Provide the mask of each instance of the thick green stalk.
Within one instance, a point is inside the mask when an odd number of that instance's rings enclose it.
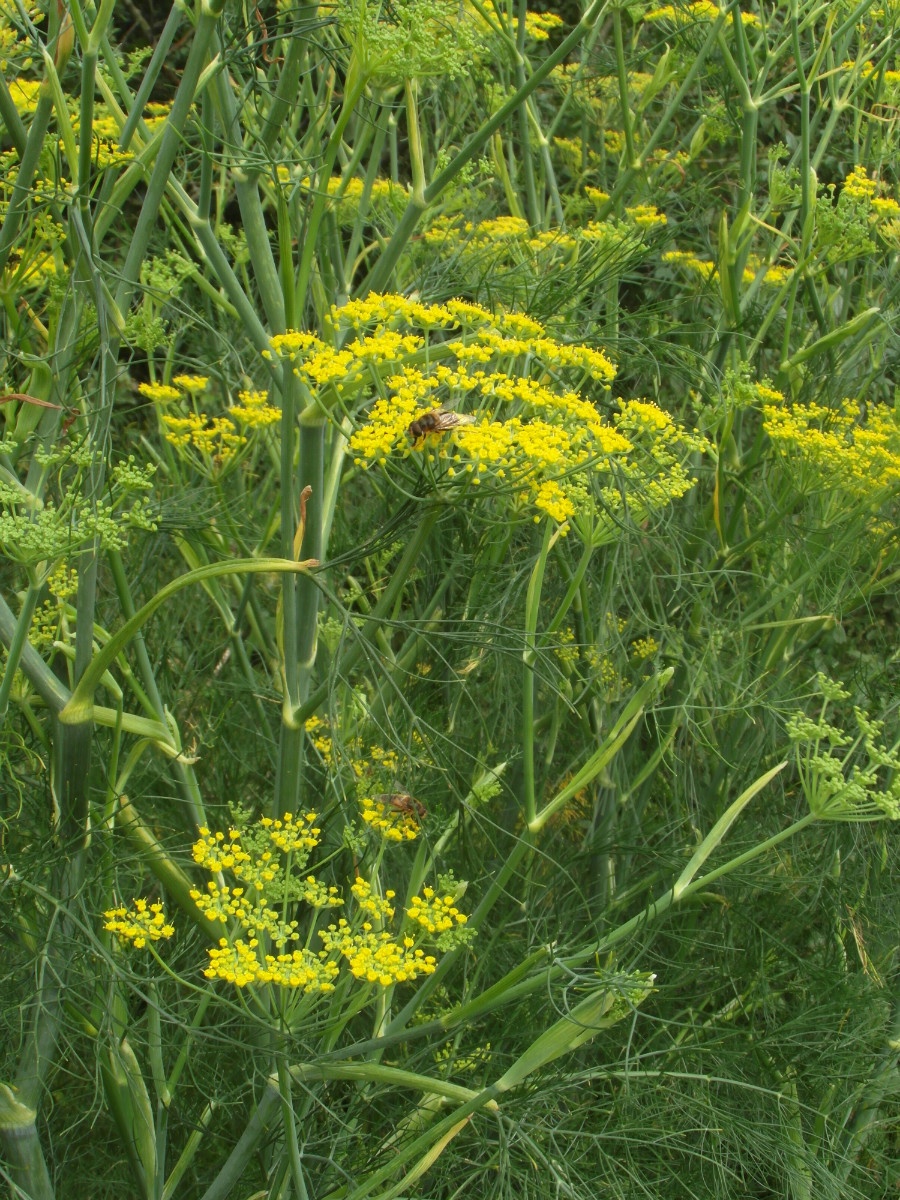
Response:
[[[3,123],[7,133],[20,160],[26,148],[28,133],[22,121],[8,88],[4,74],[0,71],[0,119]]]
[[[309,39],[301,35],[304,19],[309,14],[311,26],[318,6],[314,4],[291,9],[293,28],[292,35],[287,42],[287,51],[278,73],[278,80],[269,110],[262,124],[257,139],[260,148],[267,159],[271,158],[289,120],[297,111],[300,79],[309,47]]]
[[[37,1114],[35,1109],[22,1101],[16,1093],[5,1084],[0,1084],[0,1138],[9,1167],[9,1179],[15,1195],[24,1197],[28,1200],[54,1200],[55,1194],[43,1154],[36,1126]]]
[[[627,66],[625,59],[622,23],[622,10],[617,4],[613,11],[613,25],[616,60],[616,69],[619,94],[620,111],[623,127],[627,167],[637,169],[640,163],[635,151],[633,120],[630,104],[630,97]]]
[[[285,689],[276,799],[277,815],[295,811],[302,802],[303,788],[303,751],[304,731],[302,723],[295,720],[294,715],[307,699],[316,657],[319,586],[311,577],[303,580],[287,577],[283,589],[283,668]],[[300,424],[299,489],[301,494],[310,489],[301,503],[305,509],[305,525],[299,554],[307,559],[320,561],[322,554],[322,521],[323,511],[325,423],[320,417],[317,422]],[[294,553],[293,517],[288,525],[282,525],[282,545],[290,534],[290,554]],[[286,515],[285,499],[291,501],[290,512],[294,512],[291,494],[282,482],[283,522]],[[282,471],[288,471],[288,479],[293,479],[293,464],[282,457]],[[288,418],[284,414],[282,425],[283,432]]]
[[[277,1069],[282,1113],[282,1125],[289,1158],[291,1176],[297,1200],[308,1200],[308,1196],[297,1129],[297,1123],[293,1107],[291,1079],[291,1075],[283,1053],[279,1053]]]

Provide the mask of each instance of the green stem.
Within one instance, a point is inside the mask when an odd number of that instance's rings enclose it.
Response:
[[[617,4],[613,11],[613,24],[620,107],[625,143],[627,167],[637,169],[640,165],[635,152],[633,124],[630,102],[627,67],[625,61],[622,22],[622,10]]]
[[[319,229],[329,202],[328,187],[334,165],[346,127],[365,91],[366,81],[362,76],[358,76],[353,85],[346,91],[343,103],[334,128],[323,153],[321,165],[316,177],[311,211],[302,235],[302,251],[296,278],[294,310],[298,321],[303,320],[318,240]]]
[[[279,1052],[277,1067],[282,1114],[282,1123],[286,1145],[287,1145],[292,1179],[297,1200],[309,1200],[306,1186],[292,1100],[291,1075],[283,1054]]]
[[[0,232],[0,274],[5,270],[10,252],[17,238],[30,194],[31,185],[44,144],[44,140],[53,108],[53,97],[49,87],[42,84],[37,103],[28,132],[27,140],[23,151]]]
[[[277,333],[285,330],[285,303],[278,271],[274,259],[269,231],[261,201],[258,183],[259,171],[251,169],[248,155],[244,154],[244,161],[236,161],[232,168],[233,182],[249,253],[249,260],[271,331]],[[228,142],[236,154],[242,149],[240,114],[229,79],[225,72],[220,72],[215,79],[215,93]]]
[[[534,766],[534,726],[535,668],[537,649],[537,626],[543,582],[549,551],[559,534],[554,532],[550,521],[546,521],[541,549],[531,575],[526,598],[524,637],[522,723],[521,739],[523,758],[523,801],[526,825],[531,829],[536,815],[535,775]]]
[[[50,669],[35,649],[27,642],[27,625],[22,636],[20,632],[19,623],[21,616],[17,618],[9,607],[4,598],[0,595],[0,638],[9,648],[8,663],[12,661],[14,643],[21,638],[17,665],[51,712],[57,714],[62,710],[71,698],[71,693]]]
[[[19,668],[23,653],[27,644],[28,634],[40,594],[41,588],[31,583],[26,591],[18,617],[15,621],[11,637],[8,642],[8,652],[2,680],[0,684],[0,720],[5,717],[8,707],[9,698],[15,676]],[[2,624],[0,624],[0,635],[6,639]]]
[[[249,1163],[260,1143],[270,1130],[281,1104],[281,1094],[277,1079],[270,1078],[256,1108],[241,1137],[211,1186],[202,1195],[199,1200],[226,1200],[233,1187],[240,1182]]]
[[[525,193],[529,225],[534,229],[543,225],[541,206],[538,201],[530,140],[528,105],[530,99],[526,94],[517,112],[521,153],[521,159],[525,180]],[[523,95],[526,82],[525,63],[525,44],[527,0],[517,0],[516,57],[516,79],[518,92]]]

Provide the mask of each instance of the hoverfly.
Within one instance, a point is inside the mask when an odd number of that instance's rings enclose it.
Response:
[[[392,808],[400,814],[408,816],[420,822],[427,814],[425,806],[419,801],[407,793],[384,793],[373,797],[377,801]]]
[[[440,434],[461,425],[474,423],[475,418],[470,415],[458,413],[439,408],[419,414],[410,424],[407,431],[410,441],[415,444],[422,440],[430,434]]]

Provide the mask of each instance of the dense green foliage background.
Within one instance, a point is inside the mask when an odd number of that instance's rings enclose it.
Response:
[[[5,949],[0,996],[0,1164],[12,1196],[195,1198],[459,1196],[888,1198],[900,1185],[897,817],[897,516],[900,473],[896,4],[834,3],[536,6],[508,3],[198,4],[193,10],[12,4],[0,2],[0,320],[0,643],[0,898]],[[281,921],[338,981],[333,989],[276,979]],[[317,834],[266,878],[267,822],[310,813]],[[271,906],[255,926],[235,900],[217,925],[197,898],[240,883]],[[383,934],[382,947],[434,956],[427,971],[358,962]],[[447,930],[415,922],[416,896],[460,912]],[[196,848],[220,831],[224,846],[251,848],[245,869]],[[218,939],[227,956],[248,950],[247,978],[210,967]],[[343,946],[317,958],[323,928],[344,917]],[[409,429],[432,412],[453,414],[443,431]],[[317,908],[309,873],[344,905]],[[142,902],[164,905],[156,925],[141,924]]]

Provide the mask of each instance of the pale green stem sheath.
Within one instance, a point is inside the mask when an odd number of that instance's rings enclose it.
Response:
[[[284,813],[295,811],[300,792],[300,776],[303,739],[302,725],[292,719],[292,714],[301,703],[299,650],[298,641],[300,630],[298,593],[294,576],[288,576],[282,581],[281,604],[281,653],[283,697],[278,769],[271,815],[273,819]],[[299,493],[296,483],[294,460],[297,435],[297,381],[292,372],[285,371],[282,393],[280,483],[281,489],[280,506],[281,516],[280,545],[284,558],[294,558],[294,536],[298,517]]]
[[[285,694],[283,708],[286,718],[282,723],[276,802],[279,810],[272,817],[296,812],[303,801],[303,754],[304,726],[293,719],[293,713],[302,706],[308,696],[317,650],[317,629],[319,589],[313,577],[299,578],[286,576],[283,589]],[[306,500],[306,521],[300,554],[309,560],[320,561],[322,554],[322,518],[323,514],[325,425],[323,417],[314,423],[300,423],[299,491],[312,488]],[[289,532],[292,554],[294,533],[292,525],[282,526],[282,543]],[[288,479],[293,478],[293,465],[282,458],[282,471],[289,470]],[[285,516],[285,488],[283,483],[283,521]],[[286,416],[281,427],[286,428]]]
[[[15,1195],[25,1197],[29,1200],[54,1200],[55,1195],[41,1147],[36,1127],[37,1113],[35,1109],[22,1102],[16,1093],[5,1084],[0,1084],[0,1137],[9,1165],[9,1179]]]
[[[324,491],[325,420],[321,416],[318,421],[300,422],[299,484],[301,492],[309,486],[311,491],[306,502],[306,519],[303,539],[300,549],[300,559],[321,561],[323,554],[322,526]],[[297,653],[301,672],[301,688],[305,684],[307,693],[310,674],[315,662],[317,639],[317,615],[319,590],[311,576],[297,578],[298,622]],[[300,697],[301,703],[305,694]]]
[[[406,80],[405,87],[408,139],[412,195],[415,202],[424,205],[425,187],[425,174],[417,100],[418,89],[416,79]]]

